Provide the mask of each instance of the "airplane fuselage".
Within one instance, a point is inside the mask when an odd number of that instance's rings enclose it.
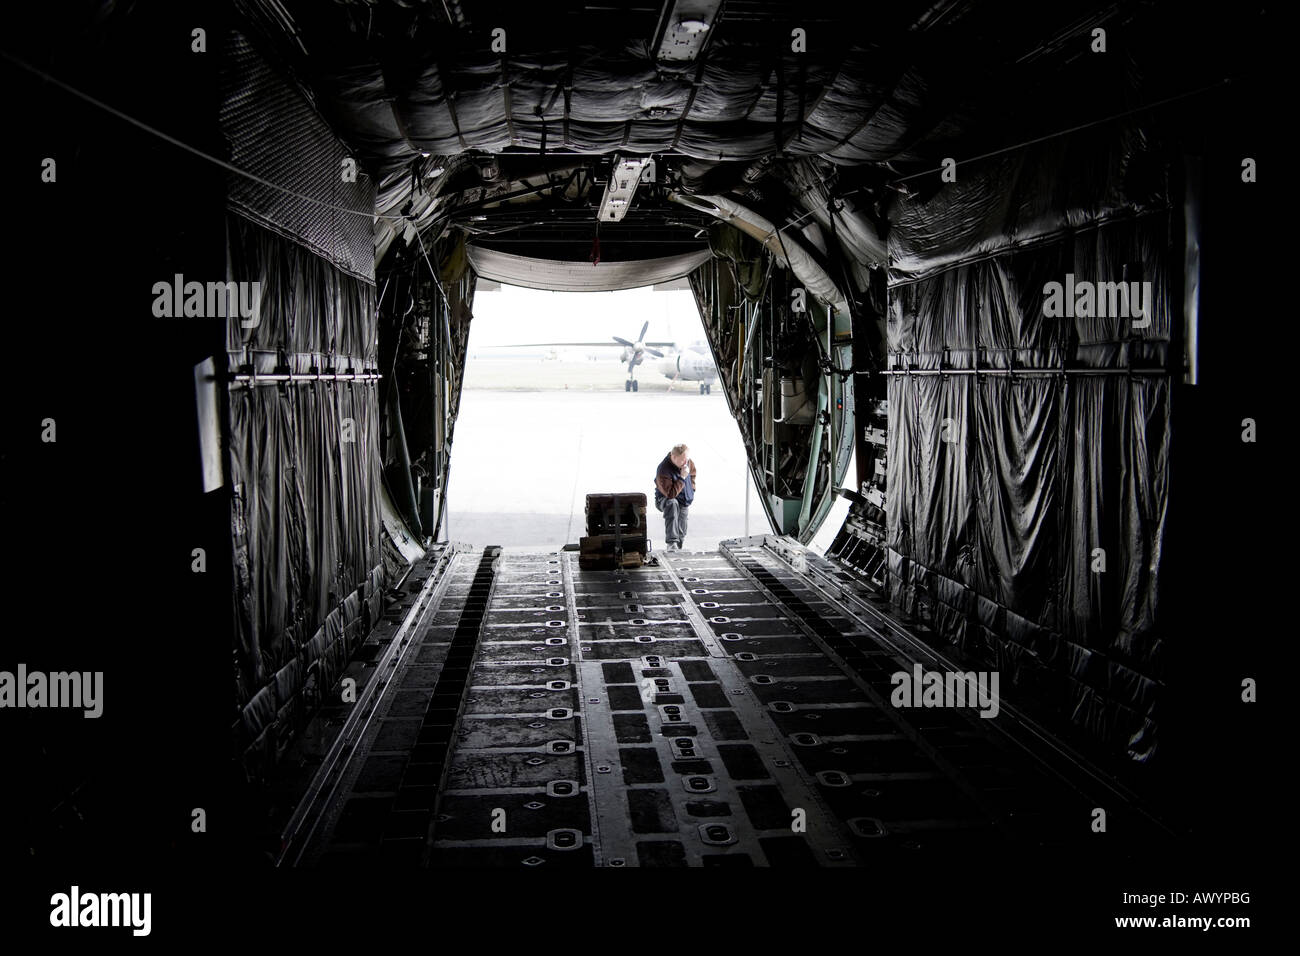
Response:
[[[668,378],[677,380],[710,383],[717,380],[717,369],[711,358],[693,351],[685,351],[664,358],[659,364],[660,371]]]

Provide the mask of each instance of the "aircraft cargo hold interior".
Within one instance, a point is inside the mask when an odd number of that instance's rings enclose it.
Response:
[[[60,926],[45,897],[76,879],[166,892],[176,867],[268,897],[416,875],[428,887],[542,886],[552,871],[701,869],[683,894],[736,891],[734,870],[773,870],[771,888],[796,868],[851,894],[880,879],[907,902],[994,900],[1082,885],[1034,909],[1113,930],[1141,892],[1250,891],[1272,852],[1281,747],[1266,675],[1284,670],[1281,465],[1280,316],[1281,155],[1274,147],[1274,12],[1250,7],[1205,17],[1173,2],[819,2],[675,0],[613,4],[401,0],[234,0],[228,3],[57,3],[24,9],[0,50],[12,108],[5,173],[15,187],[4,493],[14,523],[5,571],[18,618],[0,672],[5,763],[24,781],[5,797],[5,858],[32,869],[37,923]],[[723,409],[743,444],[746,534],[671,542],[674,514],[707,515],[719,481],[702,440],[687,455],[647,440],[627,487],[565,468],[567,412],[546,426],[556,454],[525,452],[509,415],[477,418],[476,445],[505,446],[511,483],[573,486],[570,533],[540,548],[477,535],[448,488],[481,479],[458,453],[476,308],[499,287],[596,295],[624,289],[689,291],[702,341],[611,313],[607,332],[517,315],[523,348],[584,348],[591,403],[626,417],[656,394],[685,445],[703,407]],[[654,876],[587,882],[629,904]],[[1240,898],[1197,909],[1215,920],[1253,912]],[[523,491],[478,506],[509,516],[525,512]]]

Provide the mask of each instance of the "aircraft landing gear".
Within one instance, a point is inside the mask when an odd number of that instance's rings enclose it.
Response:
[[[711,383],[700,383],[699,387],[700,391],[700,394],[711,394]]]
[[[638,383],[635,379],[630,379],[625,382],[625,392],[634,392],[638,391]]]
[[[638,384],[637,380],[632,380],[631,387],[633,392],[638,392]]]

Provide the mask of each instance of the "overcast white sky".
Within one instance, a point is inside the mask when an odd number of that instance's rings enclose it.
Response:
[[[614,334],[635,342],[645,320],[650,322],[645,341],[676,341],[683,346],[704,341],[704,334],[695,303],[690,290],[654,291],[650,287],[615,292],[573,293],[542,291],[503,285],[498,292],[477,292],[474,299],[469,346],[471,350],[497,345],[546,341],[612,341]]]

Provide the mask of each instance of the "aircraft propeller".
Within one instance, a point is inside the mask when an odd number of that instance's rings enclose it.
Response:
[[[639,336],[635,343],[618,336],[612,337],[615,342],[634,351],[629,359],[628,366],[629,375],[633,373],[634,367],[642,361],[643,357],[642,353],[647,352],[656,357],[663,358],[663,353],[657,349],[644,345],[643,340],[649,325],[648,319],[644,324]]]

